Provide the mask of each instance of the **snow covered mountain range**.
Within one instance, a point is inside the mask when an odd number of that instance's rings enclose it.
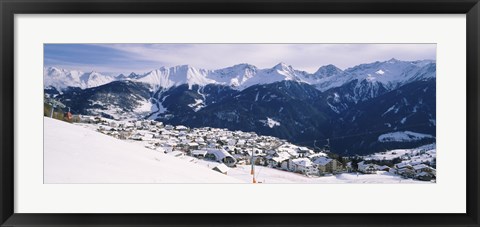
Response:
[[[331,138],[332,151],[347,154],[362,154],[376,152],[382,149],[408,148],[435,141],[436,71],[436,62],[431,60],[405,61],[391,59],[387,61],[363,64],[342,70],[333,65],[322,66],[315,73],[306,73],[280,62],[272,68],[260,69],[250,64],[240,64],[217,70],[198,69],[188,65],[177,66],[168,68],[164,67],[142,74],[133,73],[114,77],[95,72],[87,73],[59,69],[52,67],[44,68],[45,94],[69,106],[74,113],[97,115],[112,118],[146,118],[176,125],[181,124],[193,127],[212,127],[227,128],[231,130],[254,131],[260,134],[279,137],[301,145],[312,146],[313,142]],[[377,139],[381,135],[398,131],[408,131],[425,134],[424,139],[408,141],[387,141]],[[347,137],[350,135],[364,135],[360,137]]]
[[[391,89],[414,80],[435,77],[435,61],[430,60],[414,61],[403,61],[392,59],[388,61],[365,64],[342,70],[333,65],[322,66],[315,73],[309,73],[297,70],[283,63],[278,64],[271,68],[261,69],[249,64],[240,64],[221,69],[213,70],[200,69],[189,65],[181,65],[168,68],[162,67],[143,74],[131,73],[128,77],[122,74],[116,77],[106,75],[96,72],[85,73],[80,71],[71,71],[50,67],[44,69],[44,88],[53,87],[60,91],[68,87],[78,87],[83,89],[102,85],[117,80],[130,80],[151,85],[154,91],[160,88],[166,89],[187,83],[190,88],[194,85],[204,86],[208,84],[226,85],[238,90],[242,90],[256,84],[268,84],[285,80],[289,80],[313,85],[322,92],[354,80],[360,82],[365,80],[374,83],[380,83],[384,86]]]
[[[74,70],[70,70],[62,69],[54,67],[44,68],[44,88],[54,88],[60,91],[65,89],[69,87],[76,87],[84,89],[88,88],[95,87],[109,83],[117,79],[112,76],[105,75],[98,72],[93,71],[85,73],[85,72]]]

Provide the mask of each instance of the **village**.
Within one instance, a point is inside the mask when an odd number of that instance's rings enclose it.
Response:
[[[161,122],[149,120],[140,120],[120,121],[94,116],[85,116],[79,115],[74,117],[74,123],[110,136],[133,143],[138,143],[149,149],[202,165],[224,174],[228,174],[229,170],[251,166],[252,176],[255,167],[270,168],[300,174],[306,177],[319,177],[336,175],[341,173],[374,174],[380,172],[400,176],[405,179],[435,182],[436,177],[435,162],[435,146],[426,146],[411,150],[389,151],[366,156],[342,157],[329,152],[328,149],[313,149],[292,144],[286,141],[275,137],[258,135],[252,132],[232,131],[224,129],[206,127],[198,128],[191,128],[181,125],[165,125]],[[252,180],[255,184],[255,176]]]

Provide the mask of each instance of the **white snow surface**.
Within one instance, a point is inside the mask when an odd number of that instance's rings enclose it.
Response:
[[[140,103],[140,105],[136,108],[134,110],[135,113],[142,114],[150,113],[152,111],[153,105],[150,101],[151,100],[145,100],[143,101],[139,101]]]
[[[366,160],[391,160],[395,158],[399,158],[406,155],[413,157],[421,156],[423,152],[424,153],[427,154],[432,158],[436,157],[436,144],[434,143],[430,144],[411,149],[399,149],[391,150],[384,152],[375,153],[370,155],[364,156],[365,161]]]
[[[267,127],[272,128],[276,126],[280,126],[281,125],[280,122],[274,120],[270,118],[267,118],[267,120],[260,120],[260,122],[264,123],[264,126],[269,126]]]
[[[365,160],[391,160],[395,158],[401,158],[401,163],[413,165],[416,165],[424,163],[432,163],[436,158],[436,143],[424,145],[417,148],[409,149],[397,149],[384,152],[375,153],[367,156],[363,156]]]
[[[144,148],[136,144],[128,143],[83,127],[44,117],[44,183],[51,183],[242,183],[239,180],[204,167],[170,156]]]
[[[189,108],[190,107],[196,112],[200,110],[205,107],[204,102],[202,99],[195,99],[195,103],[188,104]]]
[[[408,131],[396,131],[398,132],[394,132],[383,134],[378,137],[378,141],[381,142],[408,142],[417,141],[428,138],[434,138],[434,136],[427,134],[420,133]]]

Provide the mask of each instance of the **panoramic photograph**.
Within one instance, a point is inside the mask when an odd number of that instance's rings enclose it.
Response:
[[[197,184],[209,183],[247,184],[436,184],[436,44],[244,44],[240,43],[224,44],[86,44],[44,44],[43,86],[44,90],[44,184],[134,183]]]

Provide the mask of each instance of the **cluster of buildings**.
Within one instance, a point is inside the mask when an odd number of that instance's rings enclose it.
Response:
[[[221,163],[222,166],[233,167],[240,165],[247,165],[254,164],[302,174],[309,176],[322,176],[326,174],[333,174],[353,171],[351,164],[346,158],[343,163],[330,157],[325,152],[315,152],[309,148],[295,145],[279,138],[268,136],[260,136],[253,132],[231,131],[224,129],[206,127],[198,128],[191,128],[180,125],[175,126],[165,125],[161,122],[148,120],[118,121],[99,117],[85,116],[80,116],[80,123],[86,123],[100,132],[124,140],[132,140],[140,142],[147,148],[178,157],[187,155],[199,159]],[[424,164],[416,164],[400,163],[390,167],[385,165],[381,166],[363,161],[358,163],[356,171],[366,174],[373,174],[379,171],[384,171],[410,178],[422,180],[430,180],[435,179],[436,173],[434,168]],[[227,170],[218,169],[219,173]]]
[[[384,165],[382,166],[371,163],[367,163],[364,161],[358,163],[358,171],[365,174],[372,174],[378,171],[384,171],[399,175],[405,178],[411,178],[426,181],[430,181],[436,179],[436,169],[426,164],[422,163],[413,165],[409,163],[404,162],[398,163],[391,167]]]
[[[401,149],[372,154],[364,157],[365,161],[358,163],[358,171],[364,173],[374,173],[377,171],[385,171],[402,176],[402,177],[416,179],[426,181],[430,181],[436,179],[436,144],[429,144],[413,149]],[[392,164],[391,166],[373,164],[379,161],[386,160],[393,160],[396,159],[399,163]]]
[[[279,138],[268,136],[260,136],[253,132],[231,131],[224,129],[205,127],[192,129],[181,125],[174,126],[170,125],[165,125],[161,122],[147,120],[125,121],[117,121],[100,117],[80,116],[80,123],[86,123],[90,125],[94,125],[97,131],[120,139],[141,141],[145,147],[174,156],[186,155],[206,160],[218,162],[230,167],[238,165],[249,165],[253,162],[255,164],[297,173],[320,176],[326,174],[343,172],[345,169],[339,161],[329,158],[326,153],[316,153],[311,149],[289,143]]]

